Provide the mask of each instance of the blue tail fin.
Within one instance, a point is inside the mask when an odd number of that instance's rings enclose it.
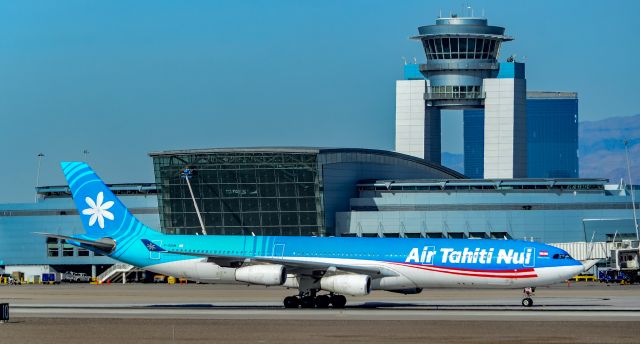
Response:
[[[62,162],[61,166],[70,189],[86,233],[86,237],[97,239],[107,237],[112,238],[117,242],[128,241],[143,234],[147,231],[151,230],[134,217],[129,211],[87,164],[82,162]]]

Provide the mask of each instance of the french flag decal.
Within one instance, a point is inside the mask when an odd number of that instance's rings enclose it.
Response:
[[[540,250],[539,252],[539,256],[542,257],[548,257],[548,251],[546,250]]]

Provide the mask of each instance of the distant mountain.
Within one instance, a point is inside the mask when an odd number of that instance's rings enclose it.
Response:
[[[619,182],[621,178],[627,179],[627,169],[624,142],[625,138],[629,143],[629,157],[631,168],[631,173],[634,184],[640,184],[640,114],[634,116],[622,117],[612,117],[597,121],[589,121],[581,122],[579,126],[579,142],[580,176],[586,178],[590,177],[607,178],[612,182]]]
[[[640,114],[634,116],[622,117],[612,117],[597,121],[585,121],[579,123],[579,155],[580,177],[587,178],[606,178],[615,183],[619,182],[621,178],[627,179],[627,168],[624,147],[624,139],[629,141],[629,157],[631,168],[631,173],[634,184],[640,185]],[[442,152],[442,164],[464,174],[464,163],[463,154],[458,154]]]

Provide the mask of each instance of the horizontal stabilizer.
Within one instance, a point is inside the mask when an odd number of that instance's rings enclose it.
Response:
[[[145,246],[150,252],[168,252],[168,251],[164,249],[157,244],[152,242],[149,240],[145,239],[141,239],[142,242]]]
[[[55,238],[64,240],[70,242],[74,242],[84,244],[84,245],[91,246],[99,250],[106,252],[110,252],[115,248],[116,244],[112,239],[106,238],[100,239],[96,241],[67,236],[60,235],[48,233],[38,232],[34,232],[34,234],[45,236],[51,238]]]

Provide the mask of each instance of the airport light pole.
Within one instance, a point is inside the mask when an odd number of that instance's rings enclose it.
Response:
[[[36,191],[34,197],[34,203],[37,202],[37,195],[38,197],[37,187],[39,187],[39,181],[41,165],[42,158],[45,156],[42,152],[37,155],[38,159],[37,173],[36,180]]]
[[[628,149],[628,140],[625,140],[624,142],[626,158],[627,166],[628,177],[631,195],[632,203],[633,215],[635,231],[636,231],[636,239],[640,241],[640,238],[636,213],[635,196],[633,188],[633,183],[631,177],[630,169],[630,165]]]
[[[191,179],[193,174],[193,170],[187,167],[181,171],[181,177],[185,179],[192,198],[195,210],[201,227],[202,233],[203,235],[207,235],[207,234],[197,203],[190,183],[190,179]]]

